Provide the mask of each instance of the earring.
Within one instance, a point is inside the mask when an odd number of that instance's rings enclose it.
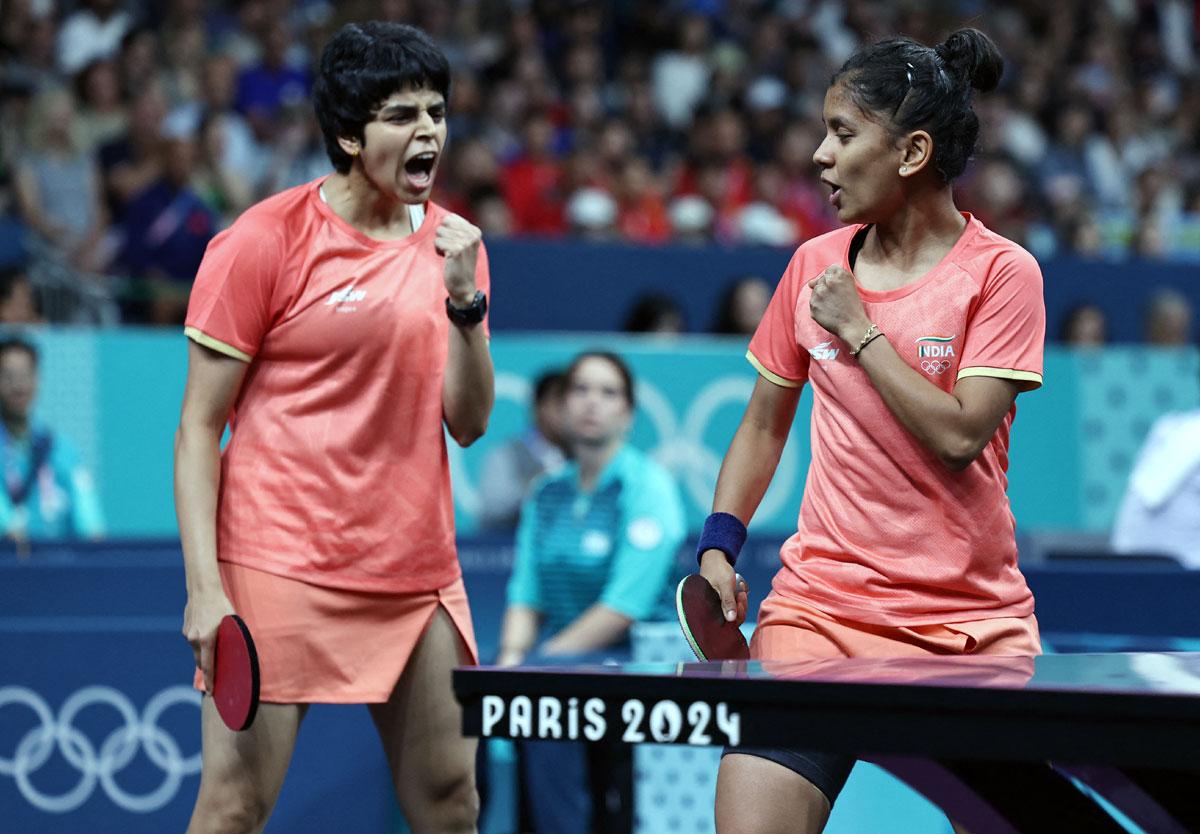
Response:
[[[909,171],[908,166],[903,166],[899,169],[901,174],[905,174]]]

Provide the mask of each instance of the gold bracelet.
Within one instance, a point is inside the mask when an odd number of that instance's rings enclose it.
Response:
[[[851,356],[856,356],[864,349],[866,345],[879,336],[884,335],[875,323],[872,323],[866,332],[856,348],[850,351]]]

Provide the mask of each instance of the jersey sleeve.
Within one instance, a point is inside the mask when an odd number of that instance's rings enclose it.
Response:
[[[644,470],[641,482],[622,503],[621,528],[618,532],[611,571],[600,598],[601,603],[635,621],[648,619],[655,613],[667,593],[674,569],[678,552],[686,533],[683,507],[676,484],[668,473],[657,465],[652,464]]]
[[[255,356],[274,317],[273,300],[284,258],[282,242],[277,232],[266,223],[245,217],[213,239],[206,250],[191,291],[184,330],[188,337],[205,346],[248,363]]]
[[[762,376],[775,384],[785,387],[800,387],[808,380],[809,354],[800,347],[796,338],[796,313],[800,292],[804,285],[804,278],[801,272],[803,259],[798,251],[789,264],[776,288],[768,307],[753,336],[746,357]]]
[[[1041,271],[1035,259],[1023,250],[1017,249],[1004,255],[995,262],[985,280],[979,301],[968,322],[957,378],[981,376],[1013,380],[1021,384],[1023,390],[1031,390],[1042,385],[1043,357],[1046,319]]]
[[[535,546],[538,539],[537,528],[537,500],[541,493],[541,489],[534,489],[522,505],[515,541],[514,561],[513,570],[507,588],[507,601],[509,605],[520,605],[541,611],[542,604]]]

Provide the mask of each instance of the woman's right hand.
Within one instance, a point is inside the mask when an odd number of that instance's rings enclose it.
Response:
[[[744,579],[735,572],[722,551],[713,548],[702,553],[700,573],[718,593],[726,621],[733,622],[740,627],[746,618],[747,610],[748,586]]]
[[[189,593],[184,615],[183,634],[193,649],[197,666],[203,674],[206,691],[212,693],[216,634],[223,616],[235,613],[232,605],[222,589],[218,588],[214,591]]]

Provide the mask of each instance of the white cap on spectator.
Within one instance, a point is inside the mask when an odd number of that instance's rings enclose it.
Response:
[[[588,230],[603,230],[609,228],[615,223],[617,215],[617,204],[611,195],[599,188],[590,187],[577,190],[569,199],[566,206],[566,212],[569,223],[574,228]]]
[[[746,103],[752,110],[771,110],[785,107],[788,96],[788,88],[783,82],[772,76],[761,76],[753,81],[746,90]]]
[[[676,233],[685,234],[693,234],[707,231],[713,222],[714,210],[707,200],[697,195],[686,195],[677,198],[670,203],[669,210],[669,215],[672,226]]]
[[[739,212],[737,219],[738,234],[742,242],[755,245],[784,246],[793,244],[796,240],[796,230],[792,222],[786,218],[774,207],[766,203],[758,202],[749,204]]]

